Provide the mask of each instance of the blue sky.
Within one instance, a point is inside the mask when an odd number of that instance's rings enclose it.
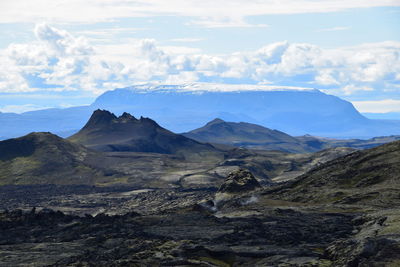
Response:
[[[353,102],[362,112],[400,112],[400,0],[365,1],[323,0],[284,0],[280,1],[234,0],[229,1],[189,0],[113,0],[93,1],[5,0],[0,3],[0,112],[18,112],[49,107],[65,107],[91,103],[95,97],[105,91],[138,83],[149,82],[173,83],[206,82],[292,86],[316,88]]]

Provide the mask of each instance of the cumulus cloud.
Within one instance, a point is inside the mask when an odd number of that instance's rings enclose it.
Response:
[[[96,92],[103,92],[103,83],[108,83],[119,78],[118,73],[123,73],[123,66],[117,62],[106,62],[96,55],[95,49],[91,46],[86,38],[73,36],[66,31],[58,29],[43,23],[36,26],[34,31],[37,41],[26,44],[11,44],[2,54],[7,64],[0,64],[0,88],[1,92],[25,92],[45,89],[58,91],[63,90],[86,90]]]
[[[86,55],[90,54],[94,51],[86,39],[82,37],[74,37],[66,31],[55,28],[50,26],[45,23],[40,23],[42,24],[37,24],[34,30],[35,36],[46,44],[51,51],[56,53],[59,55],[66,55],[70,56],[79,55]]]
[[[400,79],[400,42],[386,42],[331,49],[325,49],[312,44],[300,43],[279,42],[266,45],[254,51],[240,52],[222,55],[212,55],[201,53],[202,50],[184,47],[162,47],[154,39],[131,39],[128,44],[100,45],[93,47],[85,37],[72,35],[66,31],[55,28],[45,24],[40,24],[35,27],[36,42],[22,44],[12,44],[4,50],[0,51],[0,92],[9,92],[43,90],[86,90],[96,94],[118,87],[127,86],[140,82],[158,81],[170,83],[193,82],[198,81],[236,83],[267,84],[318,88],[344,95],[352,95],[362,92],[381,91],[398,91]]]

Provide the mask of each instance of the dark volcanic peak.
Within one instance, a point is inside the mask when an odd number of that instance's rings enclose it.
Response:
[[[125,130],[126,124],[142,124],[147,126],[145,127],[160,127],[156,122],[148,118],[142,117],[138,120],[132,115],[126,112],[124,112],[121,116],[117,117],[115,114],[110,112],[111,111],[97,109],[99,110],[94,111],[92,115],[89,120],[83,128],[82,130],[89,131],[93,130],[100,131],[98,130],[107,131],[121,131]]]
[[[119,118],[108,111],[102,110],[96,110],[93,114],[86,125],[77,133],[68,139],[72,141],[100,151],[120,151],[143,152],[149,152],[171,154],[176,154],[184,151],[189,153],[206,152],[215,151],[214,147],[210,145],[200,143],[180,135],[171,132],[161,127],[153,119],[142,117],[139,120],[128,113],[124,112]]]
[[[102,110],[98,109],[99,110],[94,111],[87,124],[86,125],[96,125],[107,124],[118,118],[114,114],[106,110]]]
[[[119,118],[118,116],[118,120],[123,122],[136,121],[138,120],[133,116],[130,114],[126,112],[124,112]]]
[[[109,111],[105,110],[101,110],[99,109],[95,111],[94,111],[92,115],[87,123],[84,128],[103,126],[117,123],[121,123],[134,122],[138,121],[135,117],[130,114],[126,112],[125,112],[120,116],[118,117],[114,114]]]

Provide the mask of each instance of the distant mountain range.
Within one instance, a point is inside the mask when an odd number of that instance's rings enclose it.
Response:
[[[369,119],[360,114],[351,103],[317,90],[298,90],[279,88],[269,90],[263,87],[239,85],[223,85],[213,88],[206,84],[190,84],[186,85],[145,85],[129,87],[106,92],[97,98],[92,105],[62,109],[52,109],[28,112],[22,114],[0,113],[0,137],[5,138],[20,136],[33,131],[50,131],[63,136],[70,136],[85,124],[85,120],[95,109],[106,109],[117,114],[125,112],[154,119],[162,126],[174,132],[186,132],[200,127],[215,118],[220,118],[227,121],[238,122],[243,121],[282,131],[291,135],[309,135],[339,138],[369,138],[377,136],[400,134],[400,121],[378,120]]]

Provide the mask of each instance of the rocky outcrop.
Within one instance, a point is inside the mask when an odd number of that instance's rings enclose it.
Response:
[[[252,173],[247,170],[243,169],[238,170],[230,173],[225,181],[220,187],[218,191],[218,193],[239,193],[251,191],[256,189],[261,188],[261,186],[257,180],[255,178]]]

